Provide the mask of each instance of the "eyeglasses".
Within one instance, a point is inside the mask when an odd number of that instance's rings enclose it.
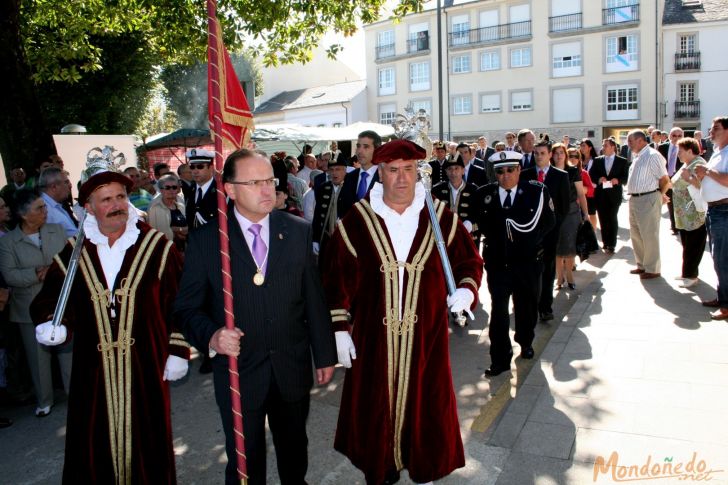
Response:
[[[227,181],[226,183],[237,185],[252,186],[259,188],[266,187],[277,186],[279,181],[277,178],[272,178],[268,179],[257,180],[241,181]]]
[[[503,168],[496,168],[495,171],[496,175],[502,175],[505,173],[512,173],[516,171],[518,167],[505,167]]]
[[[202,170],[206,168],[210,165],[210,162],[204,162],[200,163],[193,163],[189,164],[191,170]]]
[[[163,191],[164,190],[175,190],[179,189],[179,186],[175,185],[171,186],[165,186],[161,187]]]

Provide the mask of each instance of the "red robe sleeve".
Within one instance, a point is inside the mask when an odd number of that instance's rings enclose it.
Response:
[[[167,242],[169,248],[165,248],[166,258],[164,255],[160,263],[159,280],[160,278],[160,302],[165,320],[169,337],[168,348],[168,353],[184,359],[190,360],[190,344],[186,341],[173,316],[173,307],[175,298],[177,294],[182,270],[182,259],[181,255],[172,242]]]
[[[356,251],[341,220],[325,249],[322,277],[326,298],[330,311],[334,331],[349,331],[351,303],[355,294],[358,290],[361,279],[359,275],[359,264]]]

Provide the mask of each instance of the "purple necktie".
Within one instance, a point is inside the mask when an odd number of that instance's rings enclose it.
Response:
[[[259,224],[252,224],[248,230],[254,237],[252,245],[252,254],[257,265],[261,270],[262,274],[265,275],[267,263],[267,246],[260,236],[260,232],[263,227]]]

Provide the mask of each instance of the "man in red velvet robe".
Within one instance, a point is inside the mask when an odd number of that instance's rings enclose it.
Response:
[[[482,277],[483,263],[468,232],[456,216],[440,202],[434,202],[458,290],[448,298],[444,273],[435,243],[423,187],[417,183],[417,160],[425,158],[425,151],[410,141],[396,140],[376,149],[373,162],[379,164],[380,183],[375,184],[368,196],[355,205],[339,223],[326,254],[323,273],[324,285],[334,325],[340,363],[347,368],[334,447],[349,458],[353,464],[364,472],[367,483],[395,483],[402,468],[407,468],[413,481],[423,483],[442,478],[465,464],[452,382],[448,344],[448,308],[456,313],[474,307]]]
[[[173,244],[160,233],[137,219],[136,212],[128,201],[129,179],[116,172],[104,172],[92,176],[80,187],[79,202],[88,210],[84,226],[86,237],[62,325],[54,328],[50,321],[66,272],[75,240],[71,239],[49,269],[42,289],[31,306],[31,314],[37,324],[36,337],[41,344],[56,345],[72,335],[74,342],[73,366],[68,406],[63,484],[116,483],[174,484],[176,480],[171,428],[169,390],[165,380],[176,380],[186,375],[189,346],[171,324],[172,307],[181,271],[181,259]]]

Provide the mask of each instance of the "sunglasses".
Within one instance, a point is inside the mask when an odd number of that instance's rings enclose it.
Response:
[[[179,189],[179,186],[175,185],[171,185],[173,186],[164,186],[163,185],[162,190],[175,190]]]
[[[208,162],[204,162],[200,163],[192,163],[189,165],[191,170],[202,170],[208,167],[211,164]]]
[[[505,173],[512,173],[516,171],[518,167],[507,167],[503,168],[496,168],[494,172],[498,175],[502,175]]]

